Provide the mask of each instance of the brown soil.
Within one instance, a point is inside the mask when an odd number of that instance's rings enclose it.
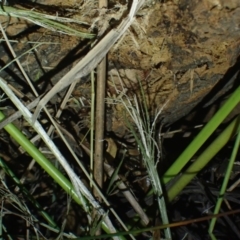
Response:
[[[113,47],[108,56],[109,63],[108,70],[108,96],[114,98],[116,94],[116,88],[121,90],[121,81],[129,92],[140,93],[139,81],[141,81],[149,103],[149,107],[153,114],[165,105],[161,116],[165,123],[172,123],[188,113],[205,98],[204,104],[212,103],[216,99],[230,90],[236,78],[236,68],[238,64],[240,33],[239,29],[240,9],[236,1],[229,1],[229,4],[223,4],[219,1],[200,1],[177,0],[149,5],[139,12],[134,23],[122,39]],[[10,38],[25,41],[48,42],[35,49],[34,53],[28,53],[21,58],[31,78],[35,81],[43,92],[50,87],[49,83],[53,84],[81,58],[88,50],[87,42],[74,37],[52,32],[42,28],[35,28],[32,23],[23,20],[11,18],[10,23],[6,29]],[[97,16],[96,6],[83,7],[73,1],[40,1],[31,5],[39,9],[58,8],[61,14],[65,8],[65,15],[80,19],[88,22],[90,26],[93,22],[93,18]],[[113,131],[119,131],[124,125],[121,106],[115,106],[112,111]],[[14,49],[19,55],[30,47],[25,43],[14,43]],[[4,49],[0,52],[2,63],[8,63],[9,56]],[[78,84],[80,88],[75,91],[77,97],[84,95],[81,88],[82,84]],[[10,70],[16,73],[17,69],[10,65]],[[111,10],[111,16],[116,18],[114,10]],[[9,74],[1,76],[9,78]],[[50,7],[45,7],[41,4],[46,4]],[[88,12],[83,15],[83,11]]]

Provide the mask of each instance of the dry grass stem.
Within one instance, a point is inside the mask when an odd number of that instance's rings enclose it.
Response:
[[[117,185],[117,187],[121,190],[123,194],[129,202],[133,208],[139,216],[144,225],[147,226],[149,222],[149,218],[148,217],[142,208],[136,200],[135,198],[129,190],[127,190],[128,188],[117,174],[113,180],[116,182],[120,180],[120,181]],[[105,163],[104,164],[104,168],[109,177],[111,177],[113,174],[115,170],[109,165]]]
[[[137,1],[139,0],[134,0],[129,14],[121,23],[118,27],[111,30],[84,58],[79,61],[79,63],[74,66],[65,76],[61,78],[58,82],[44,97],[39,103],[37,107],[33,116],[33,122],[35,122],[38,117],[41,110],[53,96],[68,86],[77,79],[87,75],[93,70],[106,55],[111,48],[121,37],[127,30],[134,20],[134,17],[137,11],[143,4],[143,0]]]

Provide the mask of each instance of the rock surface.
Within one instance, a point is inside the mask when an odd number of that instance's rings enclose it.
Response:
[[[160,109],[167,101],[168,103],[164,108],[162,114],[166,123],[171,123],[175,121],[188,113],[210,93],[209,98],[205,100],[204,105],[208,104],[208,100],[212,99],[210,103],[229,90],[238,77],[239,65],[238,58],[240,51],[239,42],[240,44],[240,8],[236,1],[229,1],[228,4],[215,1],[210,1],[183,0],[179,1],[168,1],[165,3],[158,3],[150,8],[146,8],[140,11],[139,15],[129,32],[115,48],[114,47],[109,55],[109,59],[115,67],[115,69],[109,70],[116,84],[119,80],[116,69],[117,69],[124,83],[135,91],[139,88],[138,81],[140,79],[147,93],[152,110]]]

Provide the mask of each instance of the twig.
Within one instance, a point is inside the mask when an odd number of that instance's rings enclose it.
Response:
[[[106,64],[107,60],[106,55],[99,64],[97,68],[96,101],[96,107],[95,128],[95,145],[94,166],[94,178],[99,187],[102,188],[103,186],[103,151],[104,141],[103,143],[105,124],[105,107],[106,75]],[[99,8],[107,8],[108,6],[108,1],[106,0],[99,0]],[[94,196],[98,198],[99,198],[97,191],[93,189]],[[98,234],[100,233],[99,231]]]

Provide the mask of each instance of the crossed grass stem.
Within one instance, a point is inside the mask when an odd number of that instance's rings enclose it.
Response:
[[[126,111],[125,120],[127,125],[134,137],[139,147],[141,153],[143,157],[143,160],[147,170],[152,183],[153,190],[156,195],[158,200],[159,212],[160,212],[163,224],[169,224],[165,201],[159,176],[157,170],[157,164],[159,163],[160,155],[160,150],[157,143],[154,138],[155,132],[156,122],[163,108],[160,109],[156,114],[152,123],[151,123],[149,111],[147,106],[147,102],[142,85],[139,81],[141,92],[140,99],[135,94],[131,99],[126,94],[124,90],[122,92],[116,89],[116,90],[120,97],[115,101],[123,105]],[[170,228],[167,228],[164,230],[166,238],[171,239],[171,235]],[[129,115],[130,117],[131,120],[129,120]]]

